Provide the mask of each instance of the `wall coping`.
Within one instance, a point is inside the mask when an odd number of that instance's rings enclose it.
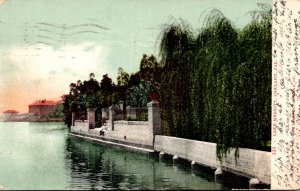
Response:
[[[184,141],[188,141],[192,142],[197,141],[205,144],[216,145],[216,143],[210,142],[201,141],[192,139],[189,139],[177,137],[162,135],[157,135],[160,137],[165,137],[169,139],[175,139]]]
[[[184,138],[176,137],[171,136],[159,135],[161,137],[165,137],[169,139],[175,139],[185,141],[191,141],[195,142],[193,141],[200,142],[206,144],[216,145],[216,143],[212,142],[201,141],[192,139],[188,139]],[[265,151],[259,150],[248,148],[238,147],[238,149],[242,149],[246,151],[246,150],[249,151],[261,152],[262,153],[268,154],[272,153],[269,151]],[[232,147],[231,149],[236,149]]]
[[[74,120],[74,122],[81,123],[88,123],[88,120],[84,120],[84,121],[77,119],[78,120]]]
[[[114,124],[118,124],[129,125],[148,125],[148,121],[132,121],[118,120],[119,121],[114,121]]]

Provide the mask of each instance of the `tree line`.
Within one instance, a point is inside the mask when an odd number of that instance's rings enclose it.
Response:
[[[100,82],[96,80],[94,73],[91,73],[88,80],[83,81],[79,80],[75,83],[70,83],[70,90],[69,94],[65,96],[63,106],[65,124],[69,127],[71,126],[72,111],[80,115],[78,116],[86,116],[87,110],[89,108],[96,108],[96,126],[101,126],[101,109],[106,108],[114,104],[123,103],[123,108],[124,116],[126,116],[126,106],[139,107],[146,107],[146,104],[150,101],[149,94],[152,91],[157,91],[155,86],[157,79],[160,79],[161,69],[156,58],[152,55],[149,56],[145,54],[142,58],[140,64],[140,70],[135,73],[129,74],[121,68],[118,69],[117,82],[115,84],[108,74],[104,74]]]

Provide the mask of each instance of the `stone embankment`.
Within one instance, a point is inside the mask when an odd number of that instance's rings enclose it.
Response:
[[[95,113],[93,109],[88,110],[88,120],[73,120],[70,130],[70,135],[87,140],[103,144],[107,144],[118,147],[126,148],[132,150],[150,154],[159,153],[159,157],[163,157],[167,154],[173,156],[173,160],[174,162],[181,158],[190,162],[192,167],[196,165],[205,166],[215,170],[215,177],[222,176],[223,172],[228,172],[245,177],[249,178],[249,188],[254,188],[258,184],[263,184],[270,185],[271,161],[271,153],[269,152],[243,148],[239,148],[239,158],[235,159],[234,150],[227,154],[227,156],[221,163],[216,156],[216,143],[211,143],[161,135],[161,121],[159,111],[159,104],[157,101],[148,102],[148,121],[132,121],[116,120],[117,113],[114,106],[109,108],[108,119],[105,125],[100,128],[95,128]],[[105,116],[104,112],[101,116]]]

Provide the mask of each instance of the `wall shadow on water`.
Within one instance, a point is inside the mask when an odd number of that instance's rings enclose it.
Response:
[[[166,161],[161,161],[157,158],[146,155],[130,152],[122,149],[118,149],[107,146],[95,144],[75,138],[68,137],[66,140],[66,168],[70,173],[70,188],[73,189],[152,189],[204,189],[226,190],[231,189],[222,184],[214,181],[213,177],[205,173],[196,173],[186,166],[179,164],[174,165],[170,162]]]

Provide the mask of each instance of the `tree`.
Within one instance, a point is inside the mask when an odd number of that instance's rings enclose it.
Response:
[[[100,88],[100,86],[98,82],[95,78],[94,72],[89,75],[89,80],[85,80],[85,81],[78,80],[77,83],[71,83],[70,86],[70,91],[68,96],[65,96],[65,99],[63,105],[63,109],[65,117],[65,123],[70,127],[72,118],[71,113],[72,115],[72,112],[80,113],[84,115],[86,115],[87,108],[91,107],[98,108],[100,105],[100,101],[101,96],[99,96]],[[98,120],[96,117],[96,121]]]
[[[112,83],[112,79],[107,75],[109,74],[105,74],[102,79],[100,83],[100,92],[99,97],[101,97],[101,107],[104,108],[109,106],[113,103],[112,96],[114,88],[114,84]]]
[[[121,68],[118,68],[117,84],[117,86],[121,87],[121,86],[125,87],[128,86],[129,82],[129,74],[124,71],[123,68],[119,67]]]
[[[170,129],[172,135],[185,138],[193,138],[196,134],[193,127],[190,123],[190,95],[191,83],[190,79],[191,71],[191,65],[193,56],[194,44],[194,38],[189,26],[184,23],[179,24],[175,23],[165,28],[162,34],[162,38],[160,46],[160,53],[162,69],[160,89],[160,99],[161,115],[163,122],[167,125],[166,129]],[[187,131],[187,127],[191,128]]]
[[[64,122],[65,125],[70,128],[72,123],[72,115],[71,104],[71,100],[70,95],[65,95],[64,97],[63,104]]]
[[[155,91],[159,92],[160,84],[161,80],[162,68],[160,64],[158,63],[157,59],[154,55],[148,56],[144,54],[140,62],[140,67],[138,72],[130,75],[128,83],[129,94],[128,99],[128,104],[135,107],[145,107],[146,105],[150,100],[150,92]]]
[[[151,86],[150,82],[148,82],[142,81],[138,86],[134,86],[130,88],[130,93],[128,99],[128,104],[133,107],[146,107],[148,102],[150,101],[149,96],[151,90]]]
[[[238,33],[229,20],[223,16],[221,12],[217,10],[213,10],[206,19],[206,23],[197,38],[196,45],[198,48],[195,55],[195,63],[192,70],[195,71],[192,76],[193,80],[192,98],[193,123],[198,125],[199,135],[201,135],[201,139],[218,143],[217,144],[217,154],[220,160],[223,158],[229,148],[236,147],[236,142],[231,137],[235,128],[235,124],[232,120],[234,117],[234,109],[232,91],[232,76],[239,61],[238,46]],[[199,105],[199,99],[201,105]]]
[[[148,56],[145,54],[144,54],[141,60],[139,70],[140,68],[139,73],[140,79],[143,81],[147,81],[153,84],[160,82],[161,72],[161,67],[156,58],[154,55]]]
[[[262,149],[262,143],[270,139],[270,118],[271,78],[271,11],[263,5],[261,10],[253,12],[253,15],[258,14],[252,22],[241,30],[236,29],[232,23],[218,10],[213,10],[206,18],[206,23],[196,38],[186,23],[174,23],[165,28],[162,34],[160,53],[162,68],[160,99],[161,115],[164,127],[168,127],[172,136],[187,138],[217,143],[217,156],[221,160],[225,157],[227,152],[232,148],[244,147],[258,149]],[[147,57],[144,55],[142,63],[146,63]],[[238,149],[236,149],[235,155],[238,156]]]
[[[241,127],[239,141],[241,146],[257,148],[262,149],[261,141],[267,146],[267,141],[271,139],[271,106],[271,82],[272,78],[271,74],[272,66],[271,58],[272,52],[272,37],[271,28],[272,30],[271,8],[263,4],[259,4],[260,9],[252,12],[252,15],[254,19],[250,24],[243,28],[239,35],[239,42],[241,63],[238,67],[236,73],[236,81],[235,79],[237,98],[238,98],[237,107],[240,110],[236,114],[238,126]],[[240,119],[245,118],[251,119],[246,122]],[[246,91],[244,94],[239,93]]]
[[[124,71],[123,68],[118,68],[117,85],[115,88],[114,97],[115,95],[116,102],[122,101],[123,105],[123,108],[121,108],[123,111],[123,116],[125,119],[127,115],[125,114],[127,113],[126,109],[128,100],[129,92],[129,74]]]
[[[54,111],[53,109],[50,113],[49,111],[48,117],[51,118],[60,118],[64,117],[63,106],[63,104],[57,104],[54,109]]]

